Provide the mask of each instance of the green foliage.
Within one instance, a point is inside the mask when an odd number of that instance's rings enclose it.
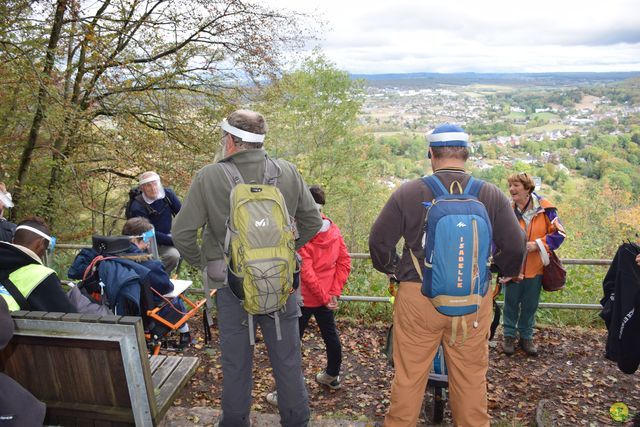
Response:
[[[323,185],[327,197],[325,213],[341,227],[348,248],[354,252],[367,251],[368,228],[377,214],[375,200],[381,200],[383,187],[378,182],[380,163],[376,161],[383,155],[370,136],[358,130],[358,117],[363,101],[363,89],[362,82],[352,80],[347,73],[339,70],[323,56],[316,53],[305,61],[299,70],[283,75],[281,79],[266,89],[256,108],[264,113],[270,127],[267,150],[275,156],[290,160],[297,166],[307,183]]]

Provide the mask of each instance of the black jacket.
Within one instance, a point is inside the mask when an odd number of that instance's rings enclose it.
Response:
[[[74,313],[77,311],[71,303],[61,287],[61,283],[54,271],[31,292],[27,299],[31,311],[44,311],[70,313]],[[0,242],[0,272],[8,274],[26,265],[39,263],[35,259],[30,256],[18,246],[4,242]]]
[[[18,383],[7,375],[0,373],[0,426],[5,427],[21,427],[42,426],[45,416],[45,404],[39,401]],[[13,322],[9,314],[8,308],[4,299],[0,296],[0,351],[2,351],[9,342],[13,335]]]
[[[605,358],[617,362],[619,369],[625,373],[630,374],[634,373],[640,364],[640,267],[636,264],[635,259],[640,252],[640,247],[634,244],[626,243],[620,246],[603,281],[604,296],[600,302],[603,307],[600,315],[605,321],[608,331]]]
[[[9,221],[4,218],[0,217],[0,241],[11,242],[15,233],[15,230],[17,226],[13,223]]]

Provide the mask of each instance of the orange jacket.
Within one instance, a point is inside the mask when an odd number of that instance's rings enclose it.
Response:
[[[540,206],[531,221],[527,227],[523,218],[516,212],[520,225],[525,232],[527,242],[537,242],[543,246],[548,254],[553,250],[557,249],[564,239],[566,235],[557,215],[555,206],[548,200],[539,196],[533,192],[531,196],[536,198]],[[543,261],[540,252],[527,252],[521,271],[525,278],[532,278],[538,275],[542,275],[544,268]]]

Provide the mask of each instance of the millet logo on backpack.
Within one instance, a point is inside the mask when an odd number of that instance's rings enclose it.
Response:
[[[269,222],[268,218],[263,218],[254,222],[256,228],[257,227],[265,227],[269,226]]]

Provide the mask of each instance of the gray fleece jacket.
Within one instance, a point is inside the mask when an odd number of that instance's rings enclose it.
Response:
[[[216,162],[204,167],[196,173],[181,209],[174,220],[171,232],[174,244],[182,256],[188,263],[201,269],[209,262],[222,259],[224,240],[226,232],[226,222],[230,212],[230,199],[231,185],[221,165]],[[277,186],[284,196],[289,214],[295,219],[299,237],[296,242],[296,249],[301,247],[316,234],[322,225],[322,220],[311,194],[295,166],[285,160],[276,160],[281,169],[281,175],[278,179]],[[238,167],[245,183],[262,183],[264,175],[266,151],[262,149],[242,150],[222,160],[232,162]],[[198,240],[198,231],[204,226],[201,247]]]

